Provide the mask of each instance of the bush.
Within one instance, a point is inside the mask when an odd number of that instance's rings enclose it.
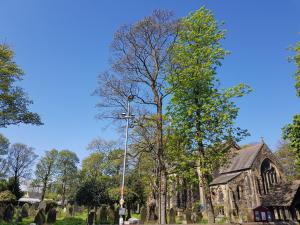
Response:
[[[6,202],[11,203],[16,201],[16,197],[11,191],[8,190],[0,192],[0,202]]]

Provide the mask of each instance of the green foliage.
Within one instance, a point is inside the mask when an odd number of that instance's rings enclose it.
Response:
[[[217,166],[225,160],[227,151],[230,149],[224,145],[224,141],[230,142],[239,140],[246,135],[246,131],[239,128],[234,127],[234,121],[238,114],[238,109],[231,98],[240,97],[249,92],[250,90],[244,83],[224,90],[219,90],[219,81],[216,76],[216,68],[221,65],[221,60],[229,53],[222,48],[220,43],[225,35],[225,31],[220,29],[211,12],[203,7],[201,9],[182,19],[180,25],[177,41],[171,50],[171,61],[170,74],[168,80],[171,86],[172,95],[171,102],[169,106],[169,112],[174,130],[184,137],[183,144],[187,146],[191,150],[205,149],[205,155],[200,156],[200,160],[203,160],[201,170],[211,172]]]
[[[74,197],[77,185],[77,175],[78,177],[77,170],[77,165],[79,162],[79,160],[76,154],[76,153],[73,152],[69,150],[63,150],[59,152],[58,157],[57,165],[58,173],[58,177],[61,182],[62,186],[61,195],[62,193],[62,202],[64,203],[66,197],[67,191],[72,199],[73,196]]]
[[[47,151],[44,157],[42,157],[39,161],[36,166],[35,175],[36,179],[35,182],[41,184],[42,182],[43,186],[43,191],[42,200],[44,199],[46,191],[50,182],[52,182],[54,177],[57,173],[57,167],[58,155],[58,151],[54,149],[50,150],[52,151]]]
[[[103,170],[104,170],[106,164],[105,160],[105,156],[104,153],[100,152],[95,152],[93,153],[92,153],[86,158],[82,161],[82,176],[86,179],[95,179],[103,174]]]
[[[288,124],[287,126],[283,128],[283,138],[288,141],[290,146],[292,150],[295,155],[295,164],[298,166],[300,166],[300,115],[295,115],[293,119],[293,123],[292,124]]]
[[[107,180],[105,179],[101,179],[96,180],[87,180],[82,183],[79,187],[76,194],[76,202],[80,205],[84,205],[89,207],[102,206],[100,205],[109,203],[108,186]]]
[[[0,115],[0,127],[5,127],[12,124],[17,124],[21,123],[38,125],[42,125],[41,119],[38,114],[28,111],[28,106],[33,102],[28,99],[27,95],[22,88],[14,85],[18,81],[22,80],[24,73],[16,64],[13,60],[14,53],[8,46],[4,44],[0,44],[0,102],[1,106]]]
[[[290,49],[295,52],[295,55],[291,57],[290,56],[290,61],[291,61],[295,62],[297,69],[295,73],[295,77],[296,81],[295,87],[297,92],[297,94],[300,98],[300,40],[295,46]]]
[[[7,160],[1,156],[8,154],[7,153],[9,148],[9,144],[10,144],[8,139],[4,136],[1,133],[0,136],[0,177],[1,177],[5,176],[7,171],[6,172],[7,168]]]
[[[16,201],[16,197],[11,191],[7,190],[5,191],[0,192],[0,202],[14,202]]]
[[[21,189],[20,186],[20,184],[19,179],[11,178],[10,178],[8,182],[8,185],[7,186],[9,191],[11,191],[13,193],[17,200],[21,198],[24,194]]]

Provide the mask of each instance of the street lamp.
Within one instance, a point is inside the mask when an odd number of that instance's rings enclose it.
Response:
[[[134,96],[133,95],[129,95],[127,101],[127,111],[126,113],[122,113],[121,117],[122,119],[126,119],[125,139],[125,146],[123,162],[123,168],[122,175],[121,190],[120,205],[119,216],[120,214],[119,223],[121,225],[123,225],[124,221],[123,220],[123,215],[125,215],[125,208],[123,207],[124,203],[124,193],[125,175],[126,163],[128,144],[128,136],[129,124],[130,120],[134,119],[134,115],[132,114],[131,113],[130,106],[130,102],[132,102],[134,98]]]

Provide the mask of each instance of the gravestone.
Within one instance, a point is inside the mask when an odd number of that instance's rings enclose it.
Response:
[[[119,216],[120,218],[119,213],[119,207],[115,207],[114,214],[114,224],[119,224]]]
[[[66,210],[68,218],[69,217],[73,217],[74,213],[74,210],[72,205],[70,204],[68,204]]]
[[[156,207],[156,203],[155,199],[153,199],[149,202],[148,207],[148,213],[147,217],[148,221],[149,221],[153,222],[157,220]]]
[[[22,209],[21,208],[17,208],[19,209],[16,209],[16,221],[17,223],[22,222],[22,211],[21,213]]]
[[[101,206],[100,210],[99,211],[99,219],[101,225],[101,223],[103,224],[107,223],[107,208],[105,206]]]
[[[4,221],[9,222],[11,222],[13,220],[14,212],[14,208],[12,204],[10,204],[5,208],[4,212],[4,216],[3,217]]]
[[[192,220],[191,215],[192,217],[192,213],[190,209],[187,209],[184,214],[184,218],[187,224],[189,224],[193,223]]]
[[[46,210],[46,206],[47,206],[46,202],[42,201],[39,203],[38,209],[40,209],[38,210],[42,209]]]
[[[26,203],[22,206],[21,211],[21,215],[24,219],[25,218],[29,217],[29,205]]]
[[[145,223],[147,220],[147,210],[144,206],[140,208],[140,219],[142,223]]]
[[[45,211],[44,209],[40,209],[34,219],[34,223],[36,223],[36,225],[42,225],[46,222]]]
[[[172,224],[176,224],[176,210],[175,212],[174,208],[171,208],[169,212],[169,223]]]
[[[49,210],[47,217],[47,222],[48,224],[52,224],[56,222],[56,220],[57,212],[55,208],[53,208]]]
[[[115,218],[114,219],[115,215],[114,208],[113,206],[108,206],[107,211],[107,219],[110,224],[114,224]]]
[[[95,211],[92,210],[88,215],[87,221],[88,225],[93,225],[94,223],[95,218],[96,214]]]

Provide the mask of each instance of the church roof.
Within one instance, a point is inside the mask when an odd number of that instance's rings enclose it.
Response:
[[[238,173],[222,174],[213,180],[210,184],[211,186],[216,185],[225,184],[230,181],[242,173],[240,172],[236,172]]]
[[[256,158],[256,157],[263,146],[265,144],[261,143],[260,144],[252,145],[235,151],[233,158],[229,161],[229,163],[220,170],[220,174],[229,173],[245,170],[251,168],[252,165]]]
[[[300,193],[300,180],[298,180],[288,183],[282,183],[275,185],[277,186],[270,187],[269,194],[262,196],[262,205],[267,207],[272,206],[291,206],[296,196],[299,198]],[[298,191],[298,196],[297,194]]]

